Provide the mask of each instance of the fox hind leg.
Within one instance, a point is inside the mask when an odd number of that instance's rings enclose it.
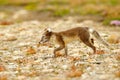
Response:
[[[65,48],[65,56],[67,56],[68,50],[66,45]]]
[[[92,44],[94,44],[94,39],[92,38],[90,39]]]
[[[94,53],[96,53],[96,47],[92,45],[89,41],[83,41],[85,44],[93,49]]]
[[[87,32],[79,36],[82,42],[93,49],[94,53],[96,53],[96,47],[93,45],[94,41],[93,39],[90,39],[90,35],[89,32]]]

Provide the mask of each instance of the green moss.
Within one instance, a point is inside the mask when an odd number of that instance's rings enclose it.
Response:
[[[51,1],[47,4],[54,5],[64,5],[68,4],[68,2],[64,0],[53,0]]]
[[[30,3],[24,7],[26,10],[36,10],[37,6],[37,4],[35,3]]]
[[[50,8],[46,8],[39,10],[39,12],[54,12],[54,9]]]
[[[53,16],[62,17],[70,13],[70,10],[68,9],[57,9],[59,10],[55,10],[53,14]]]
[[[75,14],[82,15],[100,15],[100,11],[98,10],[93,9],[89,8],[86,9],[85,7],[76,7],[73,9]]]
[[[83,11],[79,14],[84,15],[98,15],[98,11],[94,10],[86,10],[88,11]]]
[[[3,5],[8,4],[8,0],[0,0],[0,5]]]
[[[119,5],[120,1],[118,0],[110,0],[108,3],[111,5],[116,6],[114,5]]]

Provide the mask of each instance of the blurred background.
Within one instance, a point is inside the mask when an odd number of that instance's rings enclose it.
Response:
[[[105,25],[109,25],[112,20],[120,20],[120,0],[0,0],[0,24],[11,24],[13,23],[31,20],[54,20],[71,16],[73,17],[77,17],[78,19],[78,21],[80,21],[84,20],[89,19],[103,23]]]

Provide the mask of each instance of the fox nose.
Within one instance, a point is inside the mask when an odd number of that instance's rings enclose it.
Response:
[[[42,41],[41,39],[39,43],[40,44],[44,43],[43,39]]]
[[[40,40],[39,44],[41,44],[47,42],[47,38]]]
[[[42,38],[39,42],[39,44],[43,43],[43,42]]]

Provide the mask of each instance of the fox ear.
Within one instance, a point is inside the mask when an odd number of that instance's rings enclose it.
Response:
[[[47,28],[47,30],[48,32],[52,32],[51,28]]]
[[[47,32],[45,31],[52,32],[52,29],[50,28],[45,28],[44,31]]]

